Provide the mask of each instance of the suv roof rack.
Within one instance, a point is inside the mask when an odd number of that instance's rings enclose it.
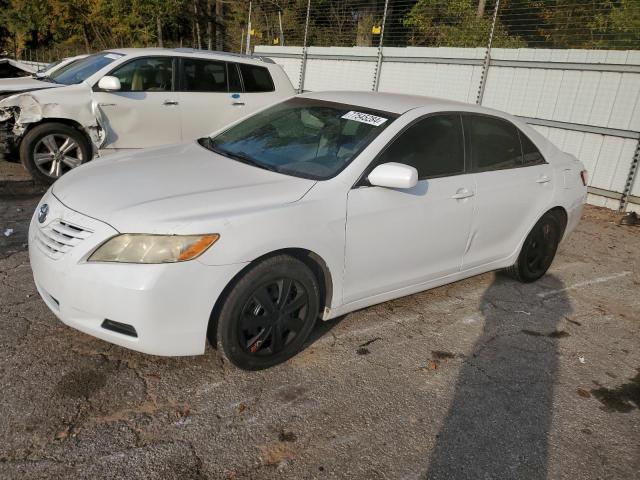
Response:
[[[238,53],[220,51],[208,50],[192,48],[174,48],[173,51],[180,53],[212,54],[216,55],[229,56],[239,58],[246,58],[258,60],[262,61],[266,63],[275,63],[275,61],[270,58],[261,56],[249,55]]]

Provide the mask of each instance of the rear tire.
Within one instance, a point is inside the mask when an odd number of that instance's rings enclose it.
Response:
[[[22,140],[19,151],[22,164],[36,181],[46,184],[51,184],[66,172],[92,159],[92,148],[84,135],[76,129],[66,124],[49,122],[37,126],[28,131]]]
[[[527,283],[534,282],[543,276],[547,271],[551,265],[555,256],[561,237],[563,229],[561,223],[556,216],[551,212],[547,212],[536,224],[528,235],[523,244],[521,251],[515,264],[505,270],[507,273],[514,278],[522,282]]]
[[[313,272],[302,262],[287,255],[279,255],[267,259],[257,264],[244,274],[237,283],[233,286],[224,300],[217,322],[216,343],[218,351],[237,367],[247,370],[261,370],[283,362],[298,353],[314,327],[319,311],[319,287]]]

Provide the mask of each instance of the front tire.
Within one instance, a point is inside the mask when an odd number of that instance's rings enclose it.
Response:
[[[36,181],[46,184],[51,184],[66,172],[90,160],[92,156],[92,150],[86,138],[81,132],[66,124],[51,122],[39,125],[29,130],[22,140],[19,151],[22,164]]]
[[[535,225],[525,240],[523,246],[516,262],[513,266],[507,269],[507,273],[521,282],[528,283],[535,281],[542,277],[547,271],[551,265],[555,256],[562,234],[563,229],[561,224],[556,215],[551,212],[547,212]]]
[[[257,264],[244,274],[232,288],[224,300],[218,319],[216,341],[218,350],[234,365],[244,370],[258,370],[267,368],[285,361],[299,352],[314,326],[319,313],[319,287],[313,272],[301,261],[287,255],[279,255],[267,259]]]

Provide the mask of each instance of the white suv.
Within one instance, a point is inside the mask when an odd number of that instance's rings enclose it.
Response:
[[[93,156],[120,149],[136,149],[180,142],[204,136],[259,109],[294,95],[294,89],[284,71],[270,59],[225,53],[183,49],[115,49],[91,55],[42,79],[42,84],[22,92],[0,92],[0,154],[16,154],[35,179],[50,184],[67,171],[90,160]]]

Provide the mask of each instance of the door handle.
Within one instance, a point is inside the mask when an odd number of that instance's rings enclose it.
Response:
[[[101,107],[116,106],[116,104],[114,103],[98,103],[98,106]]]
[[[536,183],[542,184],[547,183],[551,181],[551,179],[549,176],[543,175],[536,180]]]
[[[174,100],[165,100],[163,103],[163,105],[168,106],[174,105],[178,105],[179,103],[178,101]]]
[[[232,106],[243,106],[246,104],[243,102],[232,102]]]
[[[457,190],[457,192],[450,198],[458,200],[468,198],[474,196],[474,192],[464,188],[462,188]]]

